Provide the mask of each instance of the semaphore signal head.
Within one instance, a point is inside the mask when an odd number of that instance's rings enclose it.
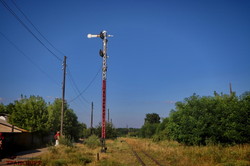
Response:
[[[100,37],[100,35],[98,35],[88,34],[87,37],[90,38]]]
[[[88,38],[92,38],[101,37],[99,38],[104,39],[104,37],[113,37],[113,35],[107,35],[107,31],[103,30],[100,34],[96,35],[92,34],[88,34],[87,37]]]

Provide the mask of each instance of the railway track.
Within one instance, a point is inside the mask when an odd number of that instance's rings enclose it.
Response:
[[[129,143],[124,140],[122,141],[125,142],[133,153],[134,155],[137,159],[139,163],[143,166],[153,166],[151,165],[163,166],[162,164],[153,157],[146,152],[147,151],[142,150],[138,150],[136,151]]]

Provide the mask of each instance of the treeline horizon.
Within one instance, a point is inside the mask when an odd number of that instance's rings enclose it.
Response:
[[[146,114],[145,122],[141,128],[117,128],[111,123],[107,123],[106,126],[107,139],[113,139],[117,137],[127,136],[147,138],[151,138],[155,141],[169,140],[173,140],[186,145],[197,145],[220,144],[241,144],[250,142],[250,91],[246,91],[242,95],[238,96],[234,93],[228,94],[230,95],[214,92],[214,96],[200,96],[194,93],[192,96],[186,98],[182,101],[175,104],[175,109],[172,109],[168,117],[161,119],[157,113]],[[32,95],[28,98],[21,95],[21,99],[7,105],[0,103],[0,113],[4,113],[9,115],[8,119],[9,123],[32,132],[36,132],[42,134],[47,134],[53,132],[60,131],[60,124],[62,100],[59,98],[55,99],[53,103],[46,103],[42,97]],[[87,128],[87,125],[79,122],[77,117],[73,110],[69,108],[69,106],[66,102],[65,106],[63,132],[65,136],[75,140],[76,141],[80,138],[86,138],[94,134],[101,138],[101,123],[93,128]]]
[[[140,131],[139,136],[143,138],[151,138],[155,141],[168,140],[173,140],[186,145],[198,145],[221,144],[228,145],[250,143],[250,91],[247,91],[238,97],[233,91],[230,95],[214,92],[214,96],[200,96],[194,93],[192,96],[186,98],[181,102],[177,102],[175,105],[175,109],[172,109],[170,114],[160,122],[160,118],[158,114],[154,113],[150,114],[146,114],[145,122]]]

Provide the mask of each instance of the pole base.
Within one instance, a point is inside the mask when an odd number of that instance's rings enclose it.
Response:
[[[101,153],[106,153],[107,149],[105,142],[105,139],[103,137],[101,140]]]

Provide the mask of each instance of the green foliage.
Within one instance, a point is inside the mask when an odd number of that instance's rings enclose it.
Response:
[[[67,163],[65,159],[55,159],[57,160],[53,160],[52,163],[53,166],[62,166],[67,165]]]
[[[156,130],[159,124],[156,123],[154,124],[147,123],[143,125],[140,131],[140,137],[145,138],[152,138],[153,136],[156,132]]]
[[[1,103],[0,106],[0,113],[6,113],[6,109],[4,105],[4,104]]]
[[[72,109],[66,109],[65,112],[64,117],[64,121],[63,130],[66,137],[72,137],[75,141],[79,139],[79,136],[80,130],[83,130],[80,126],[79,122],[78,122],[76,114],[74,113]]]
[[[63,137],[61,136],[59,140],[59,144],[62,145],[68,146],[69,147],[73,147],[73,140],[69,137]]]
[[[57,99],[54,100],[53,104],[49,104],[48,109],[47,107],[48,111],[48,114],[49,118],[48,116],[49,129],[54,132],[59,131],[60,129],[61,112],[62,104],[62,100],[57,98]]]
[[[87,164],[92,162],[93,154],[89,152],[89,149],[81,148],[84,146],[80,145],[79,146],[75,146],[71,147],[67,146],[60,146],[54,147],[56,146],[50,147],[48,148],[48,152],[46,152],[39,157],[41,157],[42,165],[50,166],[61,165],[87,165]]]
[[[23,97],[20,101],[15,101],[14,106],[11,106],[12,110],[11,109],[12,113],[10,117],[10,121],[12,124],[27,130],[31,132],[38,132],[42,133],[48,131],[48,122],[47,124],[48,116],[47,105],[43,98],[38,96],[30,96],[30,98]]]
[[[55,133],[60,130],[61,118],[62,99],[57,99],[51,104],[47,104],[43,98],[38,96],[31,96],[28,98],[25,96],[21,95],[21,99],[10,104],[6,106],[0,103],[0,113],[4,112],[9,115],[9,122],[14,125],[21,128],[25,129],[31,132],[36,132],[39,134],[43,134],[47,135],[51,133],[51,132]],[[86,125],[78,122],[77,117],[73,110],[68,108],[70,107],[65,103],[64,114],[63,133],[67,138],[71,138],[77,141],[83,134],[83,132],[86,127]]]
[[[117,133],[115,128],[112,123],[106,123],[106,138],[109,139],[115,139],[117,137]],[[101,137],[102,129],[102,125],[100,122],[99,124],[94,131],[94,134],[100,137]]]
[[[88,133],[87,129],[88,131],[87,126],[87,125],[83,123],[78,123],[78,138],[85,138],[83,137],[87,138],[85,137]],[[90,134],[90,129],[89,132]]]
[[[123,137],[127,136],[131,137],[135,137],[139,136],[140,129],[136,128],[117,128],[116,130],[118,138],[119,137]]]
[[[250,101],[250,97],[249,93],[239,98],[235,94],[227,95],[218,95],[216,92],[214,97],[201,97],[195,94],[190,97],[185,99],[184,102],[176,102],[176,110],[172,111],[169,118],[169,122],[167,123],[166,130],[164,129],[171,139],[175,140],[182,143],[189,145],[204,145],[208,143],[216,144],[220,143],[224,144],[245,143],[250,142]]]
[[[76,115],[72,109],[69,109],[69,107],[66,103],[64,106],[64,113],[63,130],[63,134],[67,137],[73,138],[75,141],[79,139],[81,136],[86,125],[84,124],[79,123],[77,119],[78,119]],[[62,104],[62,100],[60,99],[55,99],[55,101],[51,104],[48,107],[48,114],[49,112],[48,122],[50,130],[51,131],[55,132],[60,130],[61,114]]]
[[[90,137],[86,139],[84,143],[90,148],[94,149],[100,146],[100,142],[99,138],[95,135],[91,135]]]
[[[156,133],[156,131],[158,127],[160,124],[160,119],[159,115],[155,113],[150,113],[152,114],[146,114],[146,116],[144,124],[140,130],[139,136],[143,138],[152,138]]]
[[[82,133],[80,137],[83,138],[88,138],[90,135],[91,137],[91,129],[89,128],[84,128]],[[94,131],[94,127],[92,130],[93,131]]]
[[[156,142],[168,139],[170,138],[169,136],[169,132],[167,127],[169,123],[169,118],[164,118],[160,124],[158,126],[156,130],[156,132],[154,136],[153,137],[153,141]]]
[[[150,113],[146,114],[146,116],[144,124],[148,123],[151,124],[160,123],[160,118],[158,114],[154,113]]]

